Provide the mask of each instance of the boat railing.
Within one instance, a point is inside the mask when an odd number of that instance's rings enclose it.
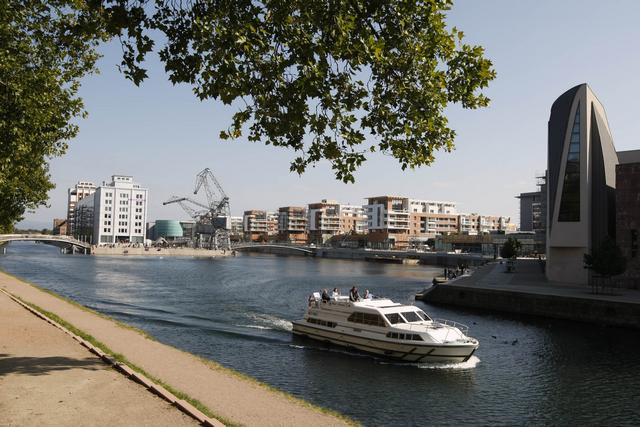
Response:
[[[432,319],[434,323],[438,323],[444,325],[454,327],[460,330],[464,335],[468,335],[469,326],[468,328],[468,326],[458,322],[450,320],[444,319],[439,319]]]

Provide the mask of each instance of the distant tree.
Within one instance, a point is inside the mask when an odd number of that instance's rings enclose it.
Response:
[[[77,93],[81,77],[95,71],[97,42],[118,38],[123,47],[122,73],[137,85],[148,76],[143,64],[148,54],[157,51],[172,84],[189,84],[199,100],[215,99],[238,108],[228,128],[220,133],[222,139],[240,138],[244,133],[250,142],[261,142],[295,151],[289,170],[300,173],[326,159],[340,181],[354,182],[354,173],[372,151],[394,156],[403,170],[433,163],[437,150],[452,151],[456,132],[450,128],[444,111],[451,103],[474,109],[486,106],[490,100],[480,92],[495,76],[491,61],[485,58],[483,47],[463,43],[463,31],[446,25],[446,14],[453,0],[349,0],[200,1],[146,0],[52,0],[4,1],[0,10],[0,103],[0,227],[8,227],[26,211],[46,203],[51,184],[47,161],[63,154],[78,130],[75,119],[84,116],[83,104]],[[165,43],[156,50],[154,38]]]
[[[584,254],[584,263],[585,267],[598,275],[602,280],[600,282],[603,289],[613,276],[620,275],[626,271],[627,261],[622,252],[613,239],[606,237],[597,247],[593,249],[591,254]],[[598,291],[597,283],[593,282],[596,292]]]
[[[500,251],[501,258],[510,259],[517,257],[521,248],[521,243],[515,238],[509,237],[502,247]]]

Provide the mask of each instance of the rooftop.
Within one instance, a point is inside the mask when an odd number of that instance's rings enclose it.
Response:
[[[635,150],[621,151],[617,152],[619,164],[638,163],[640,163],[640,148],[639,150]]]

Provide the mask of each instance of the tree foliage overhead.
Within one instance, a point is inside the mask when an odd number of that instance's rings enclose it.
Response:
[[[199,100],[215,99],[237,108],[229,127],[219,135],[224,139],[235,139],[245,135],[248,140],[294,150],[291,170],[300,173],[324,159],[329,162],[339,180],[354,182],[354,173],[370,152],[383,152],[398,159],[403,170],[433,163],[437,150],[451,151],[456,133],[449,126],[443,110],[454,102],[466,108],[486,107],[488,100],[480,91],[496,76],[490,61],[483,57],[483,48],[463,43],[463,32],[446,26],[446,14],[453,1],[447,0],[0,0],[0,88],[2,92],[0,119],[0,226],[7,226],[28,210],[44,203],[51,185],[47,159],[64,154],[67,142],[79,131],[73,120],[84,114],[82,103],[77,94],[80,78],[94,70],[97,42],[118,38],[123,46],[123,58],[120,67],[125,76],[138,85],[147,77],[144,62],[149,53],[158,53],[173,84],[190,84]]]
[[[25,211],[46,203],[47,193],[53,187],[48,173],[48,158],[63,155],[67,147],[66,142],[77,134],[78,128],[71,120],[83,115],[83,104],[77,94],[80,78],[92,70],[97,56],[94,50],[99,38],[98,32],[76,31],[88,22],[88,9],[79,1],[22,1],[0,0],[0,227],[0,231],[10,231],[15,221],[20,220]]]
[[[491,62],[483,56],[483,48],[462,43],[463,33],[455,28],[447,29],[444,13],[451,8],[451,0],[291,0],[255,1],[248,0],[168,1],[156,0],[153,9],[130,1],[107,1],[109,14],[126,23],[124,71],[137,84],[147,76],[140,61],[154,48],[148,29],[160,30],[167,42],[158,49],[172,83],[189,83],[200,100],[213,99],[239,106],[228,129],[220,133],[223,139],[237,138],[244,134],[248,139],[291,149],[296,152],[290,170],[301,173],[324,158],[329,161],[338,180],[354,182],[353,173],[371,151],[382,151],[396,158],[403,169],[432,164],[437,150],[451,151],[455,135],[443,113],[447,104],[458,103],[467,109],[488,105],[488,99],[478,91],[495,77]]]

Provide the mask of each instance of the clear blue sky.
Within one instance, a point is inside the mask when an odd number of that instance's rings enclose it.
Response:
[[[89,115],[65,156],[51,161],[51,175],[57,187],[50,192],[50,206],[28,214],[19,227],[51,227],[52,217],[66,217],[66,189],[81,179],[99,183],[116,173],[131,175],[141,184],[150,189],[149,220],[186,217],[177,206],[161,206],[172,195],[187,195],[192,192],[196,172],[211,167],[230,197],[233,216],[251,208],[273,209],[288,205],[303,205],[325,198],[360,204],[366,196],[396,194],[419,198],[457,201],[460,211],[510,215],[518,223],[517,193],[535,190],[535,174],[546,168],[547,123],[551,104],[564,90],[587,81],[605,107],[617,150],[640,149],[638,111],[640,64],[640,2],[632,0],[610,2],[596,1],[457,1],[447,21],[465,31],[466,41],[484,46],[499,75],[485,92],[492,100],[490,107],[480,110],[449,109],[449,121],[458,134],[455,152],[440,154],[433,166],[403,173],[394,158],[378,155],[370,158],[356,176],[357,184],[338,183],[325,162],[300,177],[289,172],[290,151],[240,140],[232,142],[218,141],[218,131],[227,127],[233,109],[213,101],[199,103],[186,86],[173,87],[167,80],[157,59],[149,61],[150,77],[139,89],[123,78],[116,69],[121,48],[115,43],[103,47],[104,58],[100,62],[101,74],[86,78],[81,91]]]

